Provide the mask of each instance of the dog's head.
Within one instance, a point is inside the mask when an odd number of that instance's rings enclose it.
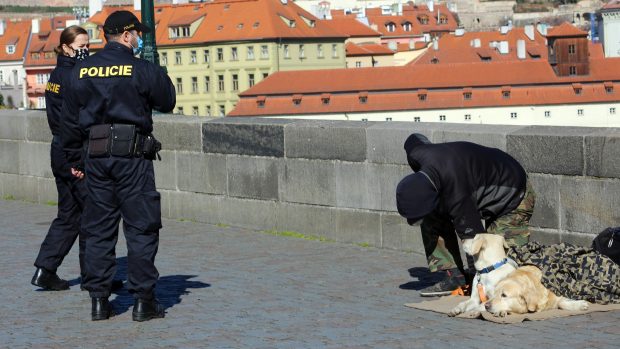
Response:
[[[483,257],[490,251],[495,254],[498,253],[505,255],[505,250],[508,246],[503,236],[495,234],[479,233],[481,234],[476,234],[474,238],[464,240],[463,245],[463,249],[468,255],[474,256],[478,258]]]
[[[504,279],[500,281],[494,291],[490,301],[485,304],[486,310],[492,313],[496,316],[505,316],[511,313],[521,314],[543,310],[548,300],[548,292],[541,283],[542,272],[537,267],[531,266],[525,266],[519,268]]]

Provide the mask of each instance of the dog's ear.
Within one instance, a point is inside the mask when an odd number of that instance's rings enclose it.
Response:
[[[473,238],[473,240],[470,246],[470,251],[472,256],[477,255],[480,251],[485,245],[486,241],[483,236],[477,235]]]

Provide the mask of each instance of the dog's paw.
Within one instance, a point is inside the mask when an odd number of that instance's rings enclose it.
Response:
[[[460,304],[449,311],[448,314],[451,317],[453,317],[458,315],[464,312],[463,308],[462,308]]]
[[[506,317],[507,313],[507,311],[498,311],[500,312],[495,312],[492,314],[496,317]]]
[[[584,311],[589,309],[589,302],[588,302],[584,300],[580,300],[575,302],[575,306],[576,310]]]

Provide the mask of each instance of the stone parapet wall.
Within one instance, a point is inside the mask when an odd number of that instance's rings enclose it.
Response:
[[[620,225],[620,129],[593,128],[447,124],[435,123],[321,121],[242,118],[207,119],[172,116],[157,116],[154,134],[163,142],[162,162],[155,162],[157,187],[162,194],[162,214],[166,217],[264,230],[293,231],[340,241],[423,253],[418,226],[410,227],[395,211],[395,187],[399,180],[410,172],[401,144],[412,131],[424,134],[434,142],[465,140],[505,150],[517,158],[527,170],[539,197],[533,218],[534,239],[547,243],[564,241],[587,245],[595,233],[608,226]],[[3,197],[44,203],[57,200],[54,182],[49,165],[49,143],[51,139],[44,113],[32,111],[0,111],[0,192]]]

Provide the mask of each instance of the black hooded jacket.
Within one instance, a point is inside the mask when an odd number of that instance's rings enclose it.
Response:
[[[46,110],[48,123],[51,131],[54,136],[60,136],[60,120],[63,100],[65,83],[68,79],[69,75],[76,63],[75,58],[62,55],[57,56],[57,64],[55,69],[51,73],[45,90]]]
[[[527,179],[525,170],[514,158],[499,149],[491,148],[468,142],[454,142],[431,144],[425,137],[421,139],[418,135],[411,135],[416,139],[406,142],[407,158],[413,170],[424,172],[434,184],[439,194],[439,201],[436,211],[450,217],[457,233],[462,238],[470,237],[485,230],[481,220],[485,220],[487,225],[518,207],[525,193]]]

